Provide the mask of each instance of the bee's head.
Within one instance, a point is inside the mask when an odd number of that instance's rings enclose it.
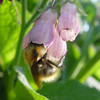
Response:
[[[41,44],[35,44],[31,43],[28,45],[29,46],[25,48],[24,53],[24,57],[27,63],[31,66],[35,63],[33,62],[38,62],[45,54],[47,51],[46,47],[45,49],[44,46]]]

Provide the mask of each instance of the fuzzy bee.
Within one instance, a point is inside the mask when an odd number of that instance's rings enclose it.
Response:
[[[58,67],[61,67],[63,63],[64,57],[60,58],[62,59],[56,60],[55,58],[51,57],[47,54],[47,48],[44,48],[43,44],[30,43],[24,50],[24,57],[27,63],[29,64],[31,71],[32,74],[35,82],[40,89],[41,85],[40,83],[41,81],[48,82],[53,81],[57,79],[59,75],[60,68]]]

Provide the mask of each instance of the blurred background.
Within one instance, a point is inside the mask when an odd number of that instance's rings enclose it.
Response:
[[[25,62],[23,56],[23,51],[21,48],[23,38],[29,31],[32,28],[34,20],[40,15],[41,11],[47,7],[52,4],[52,0],[21,0],[23,1],[17,0],[0,0],[0,100],[49,100],[47,99],[54,100],[100,100],[100,0],[80,0],[80,3],[76,0],[76,4],[80,10],[81,14],[84,14],[84,12],[88,15],[86,16],[78,14],[79,19],[81,28],[80,32],[78,36],[74,42],[67,42],[68,51],[64,62],[64,70],[61,71],[61,75],[60,79],[56,82],[50,83],[43,83],[43,87],[39,90],[35,84],[31,74],[28,67]]]

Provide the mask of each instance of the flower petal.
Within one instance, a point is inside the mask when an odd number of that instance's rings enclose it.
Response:
[[[51,11],[53,10],[49,9],[43,13],[40,18],[41,19],[39,19],[35,22],[34,26],[30,32],[29,41],[35,43],[42,44],[46,47],[51,45],[54,39],[54,30],[53,32],[54,28],[54,25],[56,21],[57,17],[57,12],[53,12]]]
[[[48,55],[52,56],[58,59],[62,58],[64,55],[65,57],[65,55],[67,51],[67,47],[66,42],[62,40],[60,36],[59,37],[58,33],[56,33],[55,36],[54,42],[52,44],[48,49]]]
[[[30,32],[30,34],[29,41],[33,43],[44,44],[45,47],[49,46],[53,41],[54,39],[53,29],[53,25],[49,23],[44,22],[46,23],[42,22],[44,21],[39,21],[39,19],[37,23],[36,22],[33,28]]]
[[[49,8],[51,9],[49,9],[42,14],[41,19],[47,22],[49,22],[53,24],[56,22],[57,16],[57,12],[53,9]]]
[[[61,7],[61,13],[65,12],[69,12],[73,14],[74,15],[76,15],[77,11],[76,9],[76,5],[68,2],[66,4]]]
[[[28,46],[29,42],[30,31],[24,38],[23,40],[22,49],[24,49]]]
[[[76,37],[76,36],[73,30],[62,30],[60,34],[61,38],[65,41],[70,41],[68,40],[73,41],[74,41]]]
[[[57,28],[58,32],[59,32],[63,29],[71,29],[75,30],[76,28],[76,16],[73,15],[69,12],[65,12],[67,13],[62,13],[60,17],[59,18]]]

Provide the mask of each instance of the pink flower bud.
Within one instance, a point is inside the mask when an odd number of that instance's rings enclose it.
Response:
[[[75,39],[79,32],[79,24],[76,16],[77,12],[76,7],[75,5],[70,3],[66,3],[63,7],[62,5],[61,12],[61,14],[58,21],[57,30],[60,35],[64,41],[71,41],[75,40]]]
[[[55,31],[55,36],[54,41],[48,49],[48,55],[58,59],[62,58],[64,55],[65,57],[65,55],[67,51],[67,47],[66,42],[62,40],[58,33]]]
[[[53,11],[51,10],[53,9],[48,9],[48,10],[44,12],[41,16],[34,24],[34,26],[30,32],[29,41],[33,43],[44,44],[45,47],[50,46],[54,39],[54,27],[55,29],[54,25],[56,21],[57,17],[57,13]]]

